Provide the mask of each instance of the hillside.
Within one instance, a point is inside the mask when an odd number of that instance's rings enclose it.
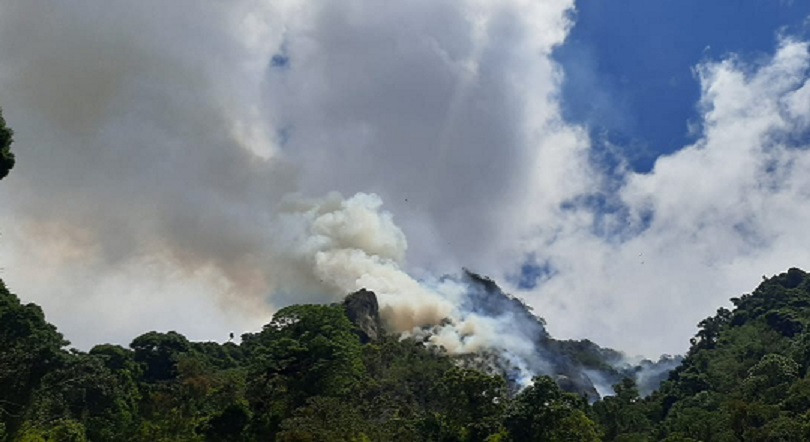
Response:
[[[752,441],[810,441],[810,379],[807,375],[810,362],[810,336],[806,333],[810,319],[810,279],[804,271],[792,268],[787,272],[764,280],[754,292],[732,299],[734,310],[720,308],[715,315],[700,322],[698,331],[685,358],[659,390],[646,400],[638,400],[631,388],[623,389],[616,397],[608,398],[593,407],[594,415],[605,429],[605,440],[647,440]]]
[[[766,280],[752,293],[733,299],[734,310],[722,309],[702,322],[686,357],[630,365],[619,351],[602,348],[592,342],[556,340],[545,331],[545,323],[519,300],[502,292],[493,281],[467,271],[464,277],[471,288],[465,303],[494,317],[507,311],[535,340],[539,364],[529,385],[520,384],[507,349],[453,356],[430,342],[428,329],[418,337],[403,338],[386,333],[374,293],[365,290],[352,294],[340,305],[295,305],[280,310],[261,331],[243,335],[240,343],[191,342],[177,332],[150,332],[135,338],[128,347],[106,344],[95,346],[88,352],[67,349],[68,344],[36,304],[25,305],[0,282],[0,441],[240,441],[263,440],[296,441],[364,441],[689,440],[807,440],[810,435],[810,382],[806,377],[810,360],[810,339],[805,331],[810,323],[810,280],[802,270],[794,269]],[[644,398],[642,394],[678,364],[658,391]],[[598,400],[604,384],[612,384],[616,394]]]
[[[519,299],[504,292],[493,280],[465,270],[462,280],[467,290],[465,301],[467,309],[494,318],[508,316],[510,329],[505,331],[526,336],[533,346],[531,356],[519,358],[508,347],[501,352],[484,352],[468,355],[462,358],[469,366],[505,377],[511,387],[518,389],[522,384],[521,376],[529,378],[536,375],[551,376],[563,390],[585,397],[590,401],[595,401],[602,395],[613,393],[611,386],[628,377],[635,381],[644,395],[649,394],[666,378],[666,374],[679,363],[681,357],[663,356],[656,362],[646,360],[635,363],[619,351],[601,347],[590,340],[557,340],[547,332],[544,319],[534,314],[531,308]],[[516,363],[523,366],[522,371],[516,367]]]

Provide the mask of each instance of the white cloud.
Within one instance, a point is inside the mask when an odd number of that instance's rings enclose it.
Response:
[[[571,130],[560,123],[555,97],[561,75],[548,56],[553,47],[563,41],[569,25],[566,14],[573,2],[422,1],[371,7],[365,2],[325,3],[311,9],[305,19],[289,22],[283,47],[290,59],[288,68],[269,71],[266,102],[279,127],[287,128],[291,137],[284,148],[297,163],[306,165],[301,182],[305,193],[320,194],[336,189],[348,194],[364,190],[379,193],[405,230],[411,243],[410,262],[448,270],[463,265],[489,267],[500,261],[497,250],[513,237],[501,228],[516,218],[511,211],[528,201],[544,205],[571,194],[555,177],[567,171],[554,162],[581,141],[564,139]],[[528,195],[526,182],[537,177],[564,189]]]
[[[754,289],[761,275],[778,273],[792,266],[807,267],[810,262],[810,240],[803,232],[810,215],[810,176],[806,172],[810,159],[806,137],[808,110],[804,100],[808,82],[808,44],[785,39],[772,59],[760,66],[751,66],[733,58],[700,66],[697,71],[702,85],[703,133],[697,142],[669,156],[659,158],[650,174],[625,174],[625,182],[615,195],[630,213],[620,220],[628,230],[644,229],[632,238],[618,242],[595,235],[590,228],[591,219],[580,213],[579,223],[572,215],[560,221],[562,232],[540,249],[540,257],[550,259],[560,272],[530,298],[550,320],[550,330],[565,335],[587,335],[602,343],[650,355],[659,351],[676,352],[685,350],[696,323],[733,297]],[[645,216],[652,216],[649,225],[635,226]]]

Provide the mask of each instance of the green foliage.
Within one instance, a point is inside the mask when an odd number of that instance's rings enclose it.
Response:
[[[234,431],[241,431],[246,425],[244,416],[238,416],[239,412],[246,410],[245,392],[246,370],[242,368],[218,369],[203,355],[190,351],[176,356],[174,370],[177,376],[172,379],[156,382],[144,380],[140,383],[143,398],[140,403],[140,415],[142,419],[139,429],[139,438],[144,441],[157,440],[173,441],[178,440],[199,441],[206,440],[237,440],[231,438]]]
[[[637,387],[632,379],[626,378],[613,387],[616,396],[609,396],[594,404],[592,410],[596,420],[601,426],[606,440],[646,440],[653,433],[654,425],[650,416],[653,412],[654,408],[642,402]]]
[[[258,363],[253,366],[253,372],[267,383],[289,383],[288,388],[297,392],[296,405],[314,394],[339,395],[348,393],[362,375],[361,346],[353,326],[341,308],[335,306],[304,305],[288,307],[279,311],[258,336],[244,338],[247,351],[256,358]]]
[[[810,278],[801,270],[793,269],[765,281],[753,293],[733,299],[734,310],[722,309],[700,323],[687,356],[658,391],[645,398],[629,377],[614,385],[615,394],[589,405],[584,397],[564,392],[551,377],[540,376],[521,392],[510,391],[504,378],[468,368],[469,358],[450,357],[441,350],[412,339],[359,333],[342,306],[297,305],[280,310],[260,332],[244,335],[241,343],[191,342],[177,332],[149,332],[134,339],[128,348],[109,344],[99,345],[86,352],[62,349],[68,344],[34,304],[24,305],[0,283],[0,441],[186,441],[203,442],[250,441],[387,441],[495,442],[518,441],[810,441],[810,336],[806,332],[810,319]],[[583,367],[607,371],[621,356],[587,341],[554,341],[557,351]]]
[[[130,345],[134,353],[134,360],[142,365],[145,379],[150,382],[165,381],[176,379],[178,375],[177,365],[180,357],[191,349],[191,344],[185,337],[173,331],[166,333],[159,333],[153,331],[135,338]]]
[[[504,421],[510,440],[516,441],[595,441],[599,440],[598,426],[585,415],[587,404],[583,398],[570,393],[562,392],[552,378],[545,376],[533,378],[533,384],[519,393],[507,411]]]
[[[377,424],[377,430],[369,435],[372,440],[421,440],[454,432],[445,423],[444,412],[446,404],[438,393],[445,374],[454,368],[452,362],[435,349],[429,349],[422,344],[411,339],[398,340],[394,338],[387,338],[363,347],[363,361],[366,368],[366,376],[357,391],[356,401],[367,420]]]
[[[204,436],[206,441],[214,442],[225,441],[234,441],[239,440],[250,420],[251,416],[250,410],[246,403],[242,402],[237,402],[229,405],[221,411],[214,414],[201,426],[201,431]]]
[[[132,379],[120,372],[115,372],[104,365],[104,361],[99,357],[74,351],[71,358],[67,358],[64,365],[50,372],[43,377],[40,389],[36,393],[32,408],[33,412],[28,414],[28,423],[38,428],[51,428],[54,418],[61,422],[81,422],[88,439],[95,441],[118,441],[122,435],[130,435],[134,432],[139,394],[136,386]]]
[[[52,325],[46,322],[42,310],[34,304],[22,305],[16,295],[7,290],[1,279],[0,282],[0,421],[5,427],[5,432],[14,435],[22,423],[26,412],[30,409],[35,393],[40,387],[41,381],[47,374],[63,365],[67,355],[61,348],[68,344]]]
[[[353,325],[339,306],[301,305],[288,307],[277,312],[272,321],[259,334],[243,336],[243,347],[251,359],[248,389],[248,400],[256,411],[251,427],[257,436],[268,438],[276,434],[282,420],[296,409],[305,405],[308,399],[316,396],[341,397],[348,395],[361,379],[364,371],[361,355],[361,346]]]
[[[371,430],[368,423],[357,408],[346,405],[345,401],[337,398],[317,396],[310,399],[306,405],[296,410],[293,416],[283,421],[280,432],[276,440],[281,442],[326,441],[365,441],[369,440],[365,432]]]
[[[721,332],[730,321],[731,317],[731,312],[727,309],[723,308],[719,308],[716,315],[705,319],[698,324],[699,330],[697,334],[691,341],[693,352],[702,349],[711,349],[715,348],[718,342]]]
[[[85,427],[82,423],[72,420],[64,420],[60,419],[51,423],[47,429],[27,426],[20,433],[19,442],[85,442],[89,440],[86,435],[86,431]]]
[[[810,410],[810,379],[804,377],[810,364],[810,336],[805,331],[810,323],[810,278],[801,270],[791,269],[785,273],[764,280],[754,292],[732,299],[735,309],[719,309],[716,315],[701,321],[688,355],[657,392],[650,397],[630,404],[619,403],[620,394],[594,404],[593,409],[598,421],[604,426],[606,440],[620,440],[627,436],[641,434],[632,426],[622,426],[623,416],[644,415],[650,420],[649,440],[749,441],[796,440],[809,440],[807,417]]]
[[[85,442],[91,439],[87,438],[85,425],[75,420],[60,420],[50,430],[45,438],[47,441],[62,442]]]
[[[747,377],[743,380],[742,391],[745,397],[763,402],[767,404],[777,404],[783,401],[791,384],[797,380],[799,365],[790,358],[776,354],[767,354],[755,365],[749,369]]]
[[[15,164],[15,157],[10,148],[13,141],[13,131],[6,126],[6,122],[2,115],[2,109],[0,109],[0,180],[6,177]]]
[[[729,426],[730,422],[729,412],[722,407],[722,396],[707,392],[703,392],[679,402],[671,409],[662,424],[660,431],[669,438],[678,437],[704,441],[717,441],[734,440]]]
[[[457,368],[455,367],[445,372],[434,394],[441,400],[440,409],[444,411],[444,433],[455,435],[457,440],[484,440],[489,436],[498,432],[501,426],[501,422],[507,401],[507,387],[503,378],[489,375],[473,370]]]

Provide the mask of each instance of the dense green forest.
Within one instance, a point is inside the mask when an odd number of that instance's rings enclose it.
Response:
[[[538,376],[526,389],[514,389],[505,377],[469,368],[460,360],[422,342],[386,335],[379,326],[374,295],[366,290],[350,295],[342,305],[294,305],[280,310],[260,332],[243,335],[241,343],[191,342],[178,333],[149,332],[134,339],[127,348],[116,345],[99,345],[86,352],[65,349],[68,344],[35,304],[23,304],[0,283],[0,436],[8,441],[241,441],[264,440],[293,441],[577,441],[600,440],[631,441],[810,441],[810,377],[810,335],[803,333],[810,321],[810,277],[799,269],[792,270],[764,281],[753,293],[733,299],[734,310],[719,309],[716,315],[702,321],[687,356],[655,393],[643,398],[629,376],[614,386],[615,394],[589,404],[586,396],[564,391],[551,376]],[[570,349],[572,357],[592,357],[591,346],[580,343],[581,355]]]
[[[493,312],[507,310],[532,330],[548,371],[525,386],[516,381],[512,368],[491,354],[454,356],[424,341],[387,334],[379,315],[376,295],[364,290],[348,295],[343,303],[331,305],[295,305],[281,309],[260,332],[244,334],[239,343],[192,342],[177,332],[151,332],[138,336],[127,346],[100,344],[86,352],[73,349],[36,304],[25,304],[0,281],[0,441],[524,441],[810,441],[810,308],[810,276],[795,268],[763,281],[754,292],[732,299],[733,311],[723,308],[701,322],[686,357],[628,365],[621,354],[588,341],[558,341],[547,335],[543,323],[520,301],[501,292],[492,281],[468,272],[465,276],[477,308]],[[16,163],[11,151],[12,133],[0,114],[0,180]],[[596,379],[613,383],[613,395],[598,395]]]

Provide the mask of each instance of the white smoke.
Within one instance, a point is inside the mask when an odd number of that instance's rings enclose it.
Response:
[[[271,302],[281,305],[296,302],[335,302],[354,291],[365,289],[375,292],[381,307],[381,315],[389,331],[402,334],[418,334],[429,327],[431,341],[455,354],[474,352],[492,347],[498,342],[517,351],[531,351],[528,343],[508,343],[509,335],[504,333],[504,326],[511,318],[478,315],[464,310],[463,300],[469,289],[464,283],[448,278],[418,281],[403,270],[407,242],[403,233],[394,223],[392,215],[382,209],[382,201],[377,195],[360,193],[345,199],[335,192],[322,199],[306,199],[293,195],[286,199],[272,225],[273,249],[277,251],[275,277],[277,284],[272,291]]]
[[[322,199],[307,199],[289,196],[281,206],[272,226],[272,247],[276,252],[276,267],[273,271],[276,284],[272,289],[271,302],[281,305],[305,302],[326,302],[340,300],[347,294],[364,288],[374,291],[378,296],[385,319],[391,329],[398,332],[406,332],[420,327],[437,324],[452,313],[453,303],[436,292],[426,289],[401,269],[408,245],[404,233],[394,224],[391,213],[381,210],[382,202],[377,195],[359,193],[345,200],[335,192]]]
[[[389,306],[408,298],[437,298],[401,272],[405,266],[419,274],[442,273],[467,265],[488,271],[522,260],[510,252],[536,216],[522,204],[529,197],[543,213],[581,187],[580,173],[562,163],[586,156],[584,134],[561,123],[555,97],[561,74],[549,54],[567,35],[573,1],[425,0],[381,6],[368,0],[345,5],[327,1],[266,0],[109,2],[81,0],[68,5],[18,1],[0,2],[0,105],[16,134],[17,167],[0,188],[3,278],[29,301],[39,302],[75,344],[83,348],[104,339],[124,343],[147,328],[175,328],[198,340],[225,337],[229,331],[256,329],[281,305],[329,298],[344,289],[367,285],[392,296]],[[406,266],[404,243],[394,235],[377,250],[374,241],[320,212],[330,205],[285,198],[288,194],[323,195],[334,189],[348,195],[372,191],[384,199],[413,246]],[[404,330],[447,316],[450,293],[426,304],[434,307],[391,316],[395,328]],[[342,215],[355,222],[370,203],[354,196]],[[562,193],[525,190],[538,173]],[[309,232],[274,224],[310,217]],[[467,328],[496,333],[485,321],[469,321]],[[332,241],[297,243],[287,233]]]
[[[38,302],[74,343],[83,348],[103,340],[125,343],[144,330],[175,328],[195,339],[224,339],[230,331],[257,330],[278,308],[291,303],[330,301],[362,286],[379,292],[391,328],[409,333],[428,324],[434,341],[459,354],[493,346],[512,347],[515,361],[528,361],[533,334],[522,334],[507,311],[483,314],[462,305],[470,294],[462,282],[429,276],[468,266],[498,278],[515,273],[530,255],[551,269],[543,284],[521,294],[547,318],[557,337],[593,337],[601,343],[647,355],[684,351],[695,324],[728,298],[751,289],[761,275],[810,262],[805,224],[808,217],[808,56],[806,43],[783,39],[774,58],[753,66],[735,59],[705,63],[699,70],[705,131],[697,143],[658,161],[651,174],[624,173],[612,183],[592,163],[587,128],[572,126],[560,116],[560,85],[564,73],[550,56],[572,27],[574,0],[419,0],[393,3],[286,0],[178,0],[37,2],[13,0],[0,3],[0,105],[16,134],[17,169],[0,185],[0,265],[3,278],[28,301]],[[606,215],[582,202],[596,195],[623,208]],[[355,197],[309,199],[287,195],[324,195],[333,190]],[[398,229],[380,206],[380,198],[397,218]]]
[[[276,281],[270,300],[274,304],[338,302],[349,293],[362,289],[372,290],[376,295],[380,306],[380,315],[387,330],[401,336],[414,336],[453,355],[494,354],[507,362],[517,385],[527,385],[534,375],[551,372],[551,364],[545,361],[539,344],[545,333],[541,322],[505,295],[473,285],[470,277],[448,277],[417,280],[404,271],[407,244],[405,236],[394,222],[392,214],[382,209],[382,202],[378,195],[359,193],[345,199],[336,192],[319,199],[290,195],[281,204],[271,226],[271,243],[275,252],[273,276],[270,280]]]

